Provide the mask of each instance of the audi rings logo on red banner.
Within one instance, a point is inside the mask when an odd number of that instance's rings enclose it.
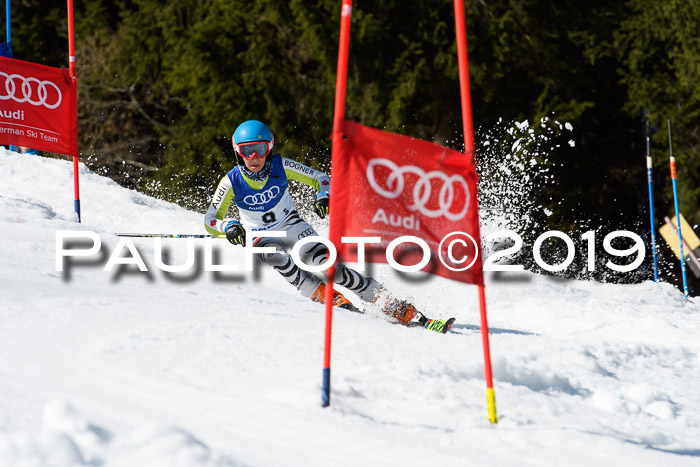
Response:
[[[5,57],[0,57],[0,144],[24,146],[38,150],[74,156],[78,156],[77,115],[77,80],[65,69],[55,68]]]
[[[19,74],[8,74],[0,71],[0,100],[12,100],[19,103],[26,102],[35,106],[43,106],[49,109],[55,109],[60,106],[63,96],[58,86],[54,83],[50,81],[43,81],[33,77],[25,77]]]
[[[447,175],[440,171],[435,170],[427,172],[418,167],[411,165],[400,166],[392,161],[384,158],[374,158],[368,162],[366,174],[368,183],[377,194],[389,199],[395,199],[405,192],[410,182],[414,181],[412,190],[408,188],[413,203],[406,207],[412,211],[417,211],[427,217],[432,218],[443,216],[452,221],[462,220],[467,215],[470,199],[470,192],[466,179],[459,174]],[[434,183],[440,184],[437,198],[431,196],[434,192]],[[376,175],[381,171],[382,175]]]

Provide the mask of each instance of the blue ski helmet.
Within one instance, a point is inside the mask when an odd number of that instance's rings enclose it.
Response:
[[[240,153],[238,145],[241,143],[256,142],[260,142],[262,141],[269,142],[269,149],[272,149],[274,142],[274,137],[270,129],[262,122],[255,120],[248,120],[239,125],[234,132],[232,136],[232,143],[237,155],[241,154]]]

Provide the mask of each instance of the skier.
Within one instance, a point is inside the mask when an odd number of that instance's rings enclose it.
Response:
[[[296,242],[305,237],[318,235],[312,226],[303,220],[298,214],[288,188],[288,180],[292,179],[312,187],[318,191],[314,207],[315,213],[322,218],[328,215],[329,205],[330,179],[326,174],[277,154],[270,154],[275,142],[272,132],[264,123],[254,120],[248,120],[239,125],[233,134],[232,141],[238,164],[221,179],[205,216],[205,229],[213,235],[225,234],[228,241],[234,245],[246,245],[246,230],[286,231],[286,238],[259,237],[254,244],[258,247],[274,247],[276,252],[257,254],[260,259],[273,267],[304,296],[320,303],[325,303],[325,284],[316,276],[298,267],[294,262],[290,253]],[[365,276],[339,263],[336,267],[337,285],[352,291],[365,301],[372,303],[383,303],[383,311],[403,324],[410,326],[420,325],[436,332],[447,332],[454,319],[446,321],[428,319],[408,302],[395,299],[374,279]],[[300,258],[307,264],[319,265],[326,262],[327,248],[322,242],[312,242],[304,245],[300,250]],[[335,291],[332,305],[355,311],[360,311],[340,292]],[[225,218],[232,201],[238,208],[241,221]]]

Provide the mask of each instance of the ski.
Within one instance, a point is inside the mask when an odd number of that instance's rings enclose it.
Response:
[[[339,308],[362,314],[365,314],[365,311],[361,310],[356,307],[350,302],[348,300],[348,302],[337,306]]]
[[[435,332],[443,334],[447,333],[450,328],[455,321],[455,318],[450,318],[447,320],[431,319],[427,319],[425,323],[421,325],[426,329]]]
[[[451,318],[447,320],[430,319],[417,310],[415,306],[404,300],[389,299],[382,310],[386,314],[395,318],[403,325],[411,327],[422,327],[431,331],[444,334],[448,331],[454,322],[456,318]]]

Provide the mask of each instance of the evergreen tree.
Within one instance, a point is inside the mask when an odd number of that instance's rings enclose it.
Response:
[[[84,160],[124,184],[203,210],[214,183],[235,161],[229,137],[240,122],[253,118],[265,120],[275,132],[277,147],[286,155],[329,171],[340,5],[339,0],[116,0],[85,0],[75,4],[80,150]],[[657,187],[660,212],[668,213],[671,205],[667,165],[666,119],[673,119],[682,211],[693,224],[700,222],[700,67],[700,1],[629,0],[622,2],[564,0],[545,3],[534,0],[497,0],[465,2],[474,116],[476,130],[498,136],[503,147],[513,145],[506,128],[511,122],[528,120],[533,133],[561,134],[547,153],[558,184],[535,192],[553,215],[539,219],[543,227],[568,231],[585,225],[636,230],[647,225],[643,127],[647,117],[653,122]],[[354,3],[347,92],[346,117],[367,125],[438,142],[456,149],[463,149],[453,2],[449,0],[381,0]],[[13,4],[13,44],[16,58],[59,67],[67,67],[67,29],[65,1],[22,0]],[[574,127],[571,135],[561,130],[564,121]],[[489,155],[477,143],[477,157]]]
[[[616,48],[618,52],[620,81],[627,85],[628,97],[624,109],[641,122],[648,117],[654,128],[654,149],[656,172],[663,175],[661,188],[665,194],[661,199],[665,209],[661,212],[669,215],[672,211],[668,165],[668,149],[667,120],[671,119],[675,131],[673,135],[674,153],[677,160],[681,209],[685,217],[695,224],[700,223],[700,85],[700,35],[700,1],[676,1],[656,2],[649,0],[635,0],[629,2],[632,13],[623,20],[616,37]]]

